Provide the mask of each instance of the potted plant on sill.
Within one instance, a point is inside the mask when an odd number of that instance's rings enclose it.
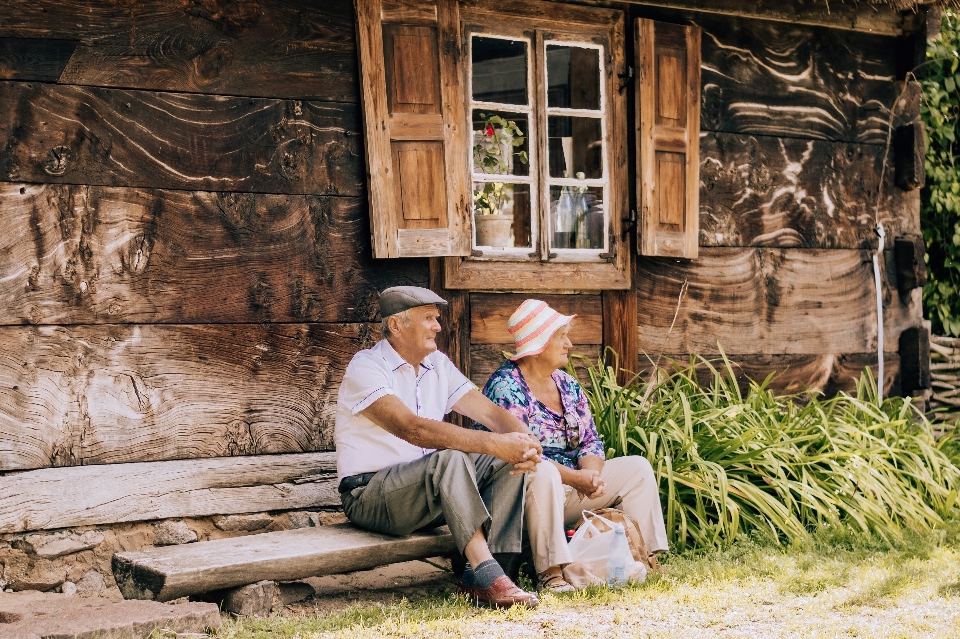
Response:
[[[528,164],[528,155],[526,151],[513,152],[524,144],[525,137],[515,122],[493,114],[488,115],[480,113],[484,126],[483,130],[474,132],[473,160],[475,168],[486,174],[511,176],[514,158],[522,164]],[[513,185],[502,182],[484,182],[481,190],[474,189],[474,209],[476,233],[477,246],[507,247],[512,245],[513,205]]]

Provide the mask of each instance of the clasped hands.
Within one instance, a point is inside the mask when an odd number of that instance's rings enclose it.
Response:
[[[602,481],[600,471],[592,469],[579,469],[574,472],[574,479],[569,483],[577,492],[581,499],[595,499],[601,497],[605,492],[605,483]]]
[[[513,465],[513,469],[510,474],[515,475],[536,470],[536,466],[541,462],[542,447],[536,437],[530,433],[511,432],[495,434],[494,449],[493,455]]]

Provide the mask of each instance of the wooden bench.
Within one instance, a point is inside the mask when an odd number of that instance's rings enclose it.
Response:
[[[276,532],[120,553],[113,555],[112,566],[117,585],[125,598],[167,601],[211,591],[238,587],[264,580],[280,582],[367,569],[387,564],[444,555],[455,551],[455,545],[447,527],[402,537],[397,537],[364,531],[348,523]]]

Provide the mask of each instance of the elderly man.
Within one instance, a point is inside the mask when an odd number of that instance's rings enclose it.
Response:
[[[515,586],[491,554],[520,552],[525,474],[540,462],[541,446],[521,421],[486,398],[436,347],[440,309],[447,302],[428,289],[403,285],[385,290],[379,299],[384,339],[371,348],[357,353],[348,365],[338,395],[335,435],[340,494],[346,516],[357,526],[378,532],[403,535],[421,528],[448,524],[457,547],[471,565],[457,589],[478,604],[499,607],[538,605],[537,597]],[[460,428],[440,420],[452,410],[485,425],[491,432]]]

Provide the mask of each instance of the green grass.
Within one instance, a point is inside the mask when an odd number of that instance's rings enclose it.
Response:
[[[561,596],[545,595],[538,610],[480,611],[449,593],[377,605],[359,604],[334,614],[227,621],[216,639],[305,639],[319,637],[362,639],[369,637],[608,637],[910,637],[960,637],[960,549],[954,536],[944,541],[907,533],[898,544],[854,529],[828,527],[809,534],[804,542],[788,545],[774,544],[768,536],[741,537],[725,547],[684,552],[666,557],[664,570],[645,581],[617,591],[601,587]]]

